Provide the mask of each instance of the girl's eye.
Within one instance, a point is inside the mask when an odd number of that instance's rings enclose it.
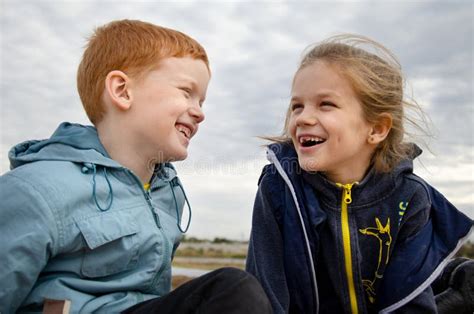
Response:
[[[303,108],[303,105],[298,103],[294,103],[296,104],[291,104],[291,111],[295,111],[295,110]]]
[[[327,106],[333,107],[337,106],[333,103],[328,101],[324,101],[320,103],[320,106]]]

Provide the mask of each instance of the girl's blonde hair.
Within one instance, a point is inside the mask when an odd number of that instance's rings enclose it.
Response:
[[[377,172],[389,172],[402,160],[412,155],[414,146],[403,141],[406,134],[405,122],[409,122],[417,129],[427,134],[425,130],[414,120],[406,116],[405,109],[413,109],[423,121],[426,121],[423,110],[415,101],[411,101],[404,98],[404,82],[400,64],[392,53],[382,45],[364,36],[348,34],[341,34],[309,47],[301,60],[298,71],[312,64],[316,61],[323,61],[336,68],[350,83],[361,104],[365,119],[370,123],[376,123],[383,113],[390,114],[392,118],[392,127],[386,139],[379,144],[371,159]],[[275,142],[291,143],[291,137],[288,129],[291,112],[288,107],[283,132],[281,136],[265,138]],[[364,49],[358,48],[364,45]]]

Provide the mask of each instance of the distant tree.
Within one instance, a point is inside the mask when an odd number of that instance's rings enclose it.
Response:
[[[181,241],[181,242],[194,243],[198,243],[207,242],[207,240],[200,239],[196,237],[190,237],[184,236],[182,240]]]
[[[469,241],[465,243],[457,253],[456,256],[459,257],[465,257],[469,258],[474,259],[474,243]]]
[[[213,241],[211,242],[214,243],[233,243],[234,241],[226,239],[227,238],[223,238],[215,237]]]

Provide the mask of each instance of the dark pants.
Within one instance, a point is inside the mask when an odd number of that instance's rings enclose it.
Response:
[[[241,270],[234,268],[221,268],[200,277],[194,279],[182,285],[165,296],[140,303],[123,312],[128,314],[153,313],[163,314],[168,313],[178,314],[197,313],[207,314],[214,313],[224,314],[241,313],[249,314],[254,313],[259,314],[272,313],[272,309],[270,304],[264,291],[256,279],[251,275]]]

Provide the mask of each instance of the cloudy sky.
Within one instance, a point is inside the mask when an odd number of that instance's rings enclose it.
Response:
[[[1,0],[0,5],[0,83],[0,174],[9,169],[7,153],[11,146],[23,140],[48,138],[62,120],[88,124],[75,88],[75,75],[85,41],[94,28],[115,19],[139,19],[182,31],[197,39],[207,49],[213,74],[204,108],[206,119],[191,145],[189,160],[176,164],[193,208],[193,219],[189,232],[189,236],[247,239],[250,231],[252,205],[261,168],[266,162],[261,141],[256,136],[280,133],[289,99],[291,80],[303,50],[310,44],[343,31],[366,35],[384,44],[398,56],[406,76],[410,92],[432,119],[431,131],[436,136],[427,142],[432,152],[425,150],[420,162],[416,164],[416,171],[441,191],[466,214],[474,219],[473,76],[473,30],[474,10],[472,1],[348,1],[344,2],[248,1],[189,1],[170,2],[148,1],[15,1]]]

